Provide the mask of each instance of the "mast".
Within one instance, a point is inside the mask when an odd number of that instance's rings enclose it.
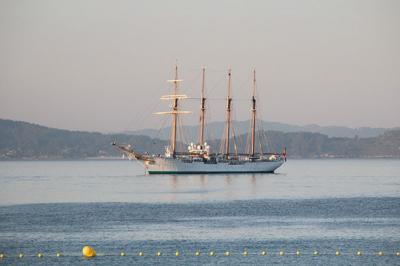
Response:
[[[201,93],[201,97],[200,122],[200,134],[199,141],[200,145],[203,145],[204,143],[204,138],[205,120],[205,109],[206,111],[205,104],[206,100],[205,95],[205,67],[203,67],[202,70],[202,80]]]
[[[231,95],[231,69],[229,69],[228,72],[228,94],[226,100],[226,130],[225,135],[226,133],[225,146],[225,154],[227,158],[229,157],[229,153],[230,137],[231,117],[231,104],[232,100]]]
[[[178,105],[178,101],[181,99],[188,99],[187,95],[183,94],[178,94],[178,83],[183,80],[178,79],[178,67],[179,66],[175,65],[175,79],[166,81],[173,84],[173,94],[161,96],[161,100],[173,100],[172,106],[172,110],[164,112],[159,112],[153,113],[159,115],[172,115],[171,137],[170,138],[170,149],[166,150],[166,155],[170,156],[175,158],[176,154],[177,127],[178,119],[178,114],[192,114],[188,111],[183,111],[179,110]]]
[[[252,119],[251,138],[251,150],[250,157],[254,157],[255,153],[255,137],[256,119],[256,100],[255,96],[256,88],[256,72],[254,69],[253,74],[253,84],[252,103],[252,110],[251,108],[252,114]]]
[[[177,126],[178,106],[178,98],[176,97],[173,99],[172,116],[173,114],[172,128],[171,141],[172,157],[175,158],[176,150],[176,146]],[[177,94],[178,84],[178,67],[176,63],[175,68],[175,78],[173,82],[174,84],[174,93],[175,97]]]

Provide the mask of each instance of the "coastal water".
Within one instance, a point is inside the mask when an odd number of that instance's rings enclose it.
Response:
[[[395,255],[400,249],[400,160],[290,160],[274,174],[236,175],[178,175],[152,176],[146,175],[140,166],[130,161],[60,161],[38,162],[0,162],[0,252],[7,256],[0,260],[0,264],[24,265],[122,265],[126,264],[167,265],[233,265],[237,264],[254,265],[282,264],[287,265],[400,265],[400,256]],[[81,250],[86,243],[94,246],[99,256],[91,260],[82,259]],[[44,253],[44,258],[37,258],[38,252]],[[17,258],[18,253],[25,253],[24,258]],[[56,257],[56,252],[61,252],[64,256]],[[200,256],[195,256],[195,251],[200,251]],[[268,252],[265,256],[260,255],[262,251]],[[362,256],[354,255],[361,250]],[[161,251],[161,256],[156,256],[157,251]],[[384,256],[376,255],[381,250]],[[144,256],[137,256],[141,250]],[[340,250],[340,257],[334,254]],[[119,256],[122,251],[127,255]],[[179,256],[174,255],[178,249]]]

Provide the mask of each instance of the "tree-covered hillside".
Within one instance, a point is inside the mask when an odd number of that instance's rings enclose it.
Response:
[[[72,131],[49,128],[24,122],[20,122],[0,119],[0,160],[27,159],[79,159],[99,157],[121,156],[110,144],[115,140],[121,143],[131,144],[137,152],[162,153],[168,142],[164,140],[156,139],[141,135],[121,134],[104,134],[93,132]],[[289,157],[296,158],[312,158],[335,157],[351,158],[384,157],[400,158],[400,130],[390,130],[377,137],[367,138],[334,138],[319,133],[301,132],[292,132],[286,133],[275,131],[267,131],[265,140],[267,147],[264,151],[275,151],[280,152],[286,146]],[[218,152],[220,140],[209,141],[213,148],[213,152]],[[246,136],[243,135],[237,138],[236,143],[246,143]],[[182,150],[187,145],[180,144]],[[230,151],[234,151],[233,145]],[[245,151],[242,147],[240,151]]]

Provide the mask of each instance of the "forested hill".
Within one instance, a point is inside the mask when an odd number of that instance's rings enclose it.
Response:
[[[0,159],[78,159],[96,157],[100,157],[121,156],[111,144],[115,139],[122,143],[129,143],[137,150],[142,152],[146,151],[151,153],[158,152],[163,149],[167,142],[159,140],[155,142],[149,137],[141,135],[111,134],[104,134],[93,132],[73,131],[50,128],[30,123],[0,119]]]
[[[110,144],[115,140],[122,143],[130,143],[138,152],[161,153],[168,144],[166,140],[155,139],[142,135],[120,134],[104,134],[93,132],[71,131],[51,128],[24,122],[0,119],[0,160],[37,159],[81,159],[99,157],[121,156]],[[400,158],[400,130],[390,130],[377,137],[365,138],[343,138],[329,137],[320,133],[300,132],[293,132],[285,133],[277,131],[271,131],[267,132],[268,140],[268,151],[280,151],[286,146],[289,157],[296,158],[308,158],[337,157],[350,158],[385,157]],[[218,148],[219,140],[209,142]]]

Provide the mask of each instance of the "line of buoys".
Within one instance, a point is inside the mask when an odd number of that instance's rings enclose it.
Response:
[[[94,248],[90,246],[84,246],[82,250],[82,255],[86,258],[91,258],[97,256],[96,252]],[[361,250],[358,250],[353,254],[357,256],[370,255],[380,256],[384,256],[385,254],[382,250],[375,253],[368,253],[364,254]],[[251,253],[246,249],[244,249],[241,254],[242,256],[255,255],[267,256],[268,254],[266,250],[262,250],[261,253]],[[301,250],[297,250],[293,253],[286,253],[289,255],[293,255],[300,256],[303,254],[299,251]],[[177,249],[173,255],[177,257],[181,256],[181,252]],[[216,256],[216,252],[212,250],[208,252],[208,256]],[[278,253],[278,256],[285,256],[286,254],[284,250],[280,250]],[[318,250],[314,250],[311,254],[314,256],[319,256],[320,254]],[[44,258],[44,253],[40,252],[35,255],[39,258]],[[25,257],[24,253],[21,252],[16,256],[21,259]],[[231,251],[223,252],[224,256],[230,256],[232,255]],[[334,254],[336,256],[340,256],[343,254],[337,249]],[[127,255],[124,251],[119,252],[119,256],[124,257]],[[6,253],[0,253],[0,259],[6,258]],[[193,254],[196,256],[200,256],[202,253],[198,250]],[[144,251],[140,251],[136,254],[139,256],[144,256]],[[157,256],[162,256],[162,251],[158,251],[154,254]],[[62,252],[58,252],[54,255],[57,257],[63,256]],[[396,251],[393,255],[400,256],[400,251]],[[322,255],[328,255],[330,254],[324,253]],[[347,255],[351,255],[351,253],[345,253]],[[103,256],[106,254],[100,254]],[[112,256],[111,254],[106,256]]]

